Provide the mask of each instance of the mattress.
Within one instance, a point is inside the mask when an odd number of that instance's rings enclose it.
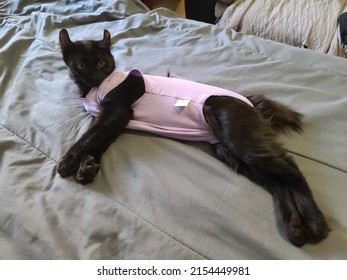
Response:
[[[1,2],[0,7],[0,253],[0,259],[347,259],[347,218],[346,211],[347,151],[346,147],[347,117],[347,61],[341,58],[301,49],[243,34],[204,23],[183,19],[165,9],[150,11],[139,1],[109,0],[106,5],[100,1],[36,1],[33,5],[23,0]],[[128,130],[113,143],[103,156],[100,171],[94,182],[86,186],[79,185],[73,178],[61,178],[56,170],[57,161],[88,128],[94,119],[85,110],[61,56],[58,35],[61,28],[67,28],[72,40],[101,39],[105,28],[112,34],[112,52],[115,57],[118,71],[126,71],[136,68],[147,74],[165,76],[169,71],[187,79],[225,88],[244,95],[261,94],[287,105],[305,115],[304,133],[281,138],[288,151],[295,159],[311,187],[315,199],[327,218],[331,231],[327,239],[320,243],[296,248],[282,237],[277,226],[271,198],[267,192],[244,177],[235,173],[213,156],[207,143],[177,141],[142,132]]]

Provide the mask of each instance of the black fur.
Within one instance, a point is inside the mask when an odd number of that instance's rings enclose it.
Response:
[[[242,174],[254,182],[262,186],[271,193],[278,216],[278,222],[284,229],[284,233],[290,242],[296,246],[301,246],[306,243],[312,243],[319,242],[327,236],[328,229],[324,216],[317,206],[314,200],[308,185],[304,177],[293,160],[276,140],[276,132],[287,133],[291,131],[301,132],[302,128],[301,115],[283,105],[260,96],[248,96],[254,108],[235,98],[223,96],[211,96],[206,101],[203,109],[206,120],[220,142],[213,146],[217,158],[224,162],[238,173]],[[100,105],[101,110],[90,129],[71,147],[58,163],[58,171],[61,176],[65,177],[76,174],[76,178],[80,183],[85,184],[92,182],[98,172],[102,154],[109,146],[124,130],[133,115],[131,104],[143,95],[145,89],[143,79],[139,77],[129,76],[125,81],[108,93]],[[61,30],[60,35],[60,43],[62,48],[63,58],[70,70],[72,77],[80,89],[80,95],[84,98],[92,86],[98,86],[115,68],[114,59],[110,51],[111,40],[109,32],[105,29],[103,41],[71,41],[66,30]],[[107,63],[100,63],[105,67],[97,68],[100,59]],[[83,71],[78,67],[81,63],[86,67]]]

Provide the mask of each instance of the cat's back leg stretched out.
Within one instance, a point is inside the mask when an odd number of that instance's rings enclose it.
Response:
[[[293,160],[276,140],[275,132],[301,131],[301,120],[299,114],[280,104],[260,96],[253,96],[248,99],[255,105],[255,109],[238,100],[228,97],[211,97],[207,99],[204,108],[204,114],[207,121],[220,142],[214,145],[214,150],[217,157],[231,167],[237,172],[244,175],[252,181],[262,186],[271,193],[276,211],[279,216],[278,222],[284,229],[284,233],[290,242],[297,246],[301,246],[308,242],[313,243],[324,239],[328,233],[328,228],[324,217],[314,200],[306,180]]]

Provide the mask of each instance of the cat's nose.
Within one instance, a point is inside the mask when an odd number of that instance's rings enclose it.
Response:
[[[95,81],[99,78],[98,77],[97,73],[92,73],[91,75],[91,79],[94,81]]]
[[[98,77],[97,73],[92,73],[90,77],[93,84],[96,85],[94,84],[99,84],[101,82],[99,76]]]

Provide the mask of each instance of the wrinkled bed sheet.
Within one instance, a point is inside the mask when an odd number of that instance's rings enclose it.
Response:
[[[139,1],[111,0],[104,4],[99,1],[68,1],[69,5],[56,4],[52,1],[37,1],[33,5],[23,4],[28,1],[1,2],[0,50],[0,259],[347,259],[347,217],[346,213],[347,175],[346,147],[347,117],[347,60],[292,47],[241,34],[203,23],[185,20],[164,9],[149,12]],[[184,143],[143,133],[128,131],[112,144],[102,159],[102,167],[95,181],[87,186],[80,186],[71,178],[63,179],[56,172],[56,162],[75,140],[86,131],[92,119],[84,110],[60,54],[58,35],[60,28],[67,28],[72,39],[102,38],[103,29],[110,30],[118,69],[125,70],[136,68],[148,74],[165,75],[168,71],[189,79],[227,88],[242,94],[263,94],[292,107],[305,115],[305,133],[282,139],[287,148],[294,156],[312,188],[313,194],[329,221],[331,232],[328,238],[319,244],[295,248],[282,238],[278,232],[270,194],[243,177],[234,173],[211,155],[208,144],[202,143]]]

